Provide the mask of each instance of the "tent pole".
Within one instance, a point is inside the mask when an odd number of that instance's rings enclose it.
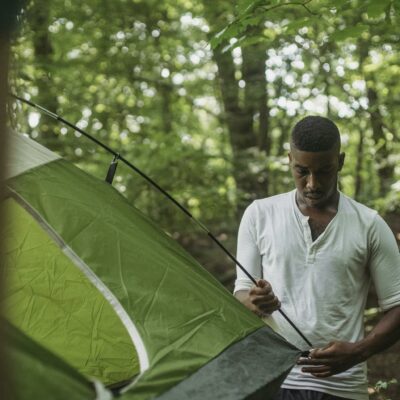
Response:
[[[129,167],[141,176],[166,197],[170,200],[196,224],[202,230],[208,235],[233,262],[237,265],[256,286],[258,286],[257,281],[220,241],[209,231],[207,227],[198,220],[182,205],[166,191],[161,187],[157,183],[138,168],[114,150],[83,130],[56,114],[48,110],[43,107],[23,98],[11,93],[10,96],[32,107],[37,109],[43,113],[77,131],[110,153],[114,155],[114,158],[110,166],[107,174],[106,181],[111,184],[117,167],[118,160],[120,160]],[[310,347],[313,347],[311,343],[290,319],[280,308],[277,310]]]

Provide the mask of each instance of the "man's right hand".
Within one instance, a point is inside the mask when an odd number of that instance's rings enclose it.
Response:
[[[263,317],[279,309],[281,305],[279,299],[275,296],[272,288],[270,283],[265,280],[261,279],[257,281],[257,286],[253,286],[249,291],[238,291],[235,296],[250,310],[259,316]]]

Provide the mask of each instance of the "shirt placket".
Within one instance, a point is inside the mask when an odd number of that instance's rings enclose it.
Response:
[[[303,232],[303,234],[307,249],[306,258],[306,264],[309,265],[313,265],[315,261],[317,247],[315,242],[317,241],[313,242],[311,231],[308,220],[309,220],[309,217],[303,216],[301,216],[301,221]]]

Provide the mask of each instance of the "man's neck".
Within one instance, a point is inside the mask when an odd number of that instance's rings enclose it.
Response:
[[[308,222],[311,232],[312,240],[314,241],[324,232],[326,228],[336,215],[338,211],[339,202],[340,194],[337,190],[336,192],[325,204],[320,207],[312,207],[308,206],[303,202],[299,201],[300,197],[296,191],[296,202],[299,209],[302,214],[309,217]]]

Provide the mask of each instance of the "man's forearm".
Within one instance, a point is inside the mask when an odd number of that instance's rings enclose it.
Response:
[[[400,339],[400,306],[396,306],[385,313],[371,332],[362,340],[358,342],[361,357],[365,360],[374,355],[388,348]]]

